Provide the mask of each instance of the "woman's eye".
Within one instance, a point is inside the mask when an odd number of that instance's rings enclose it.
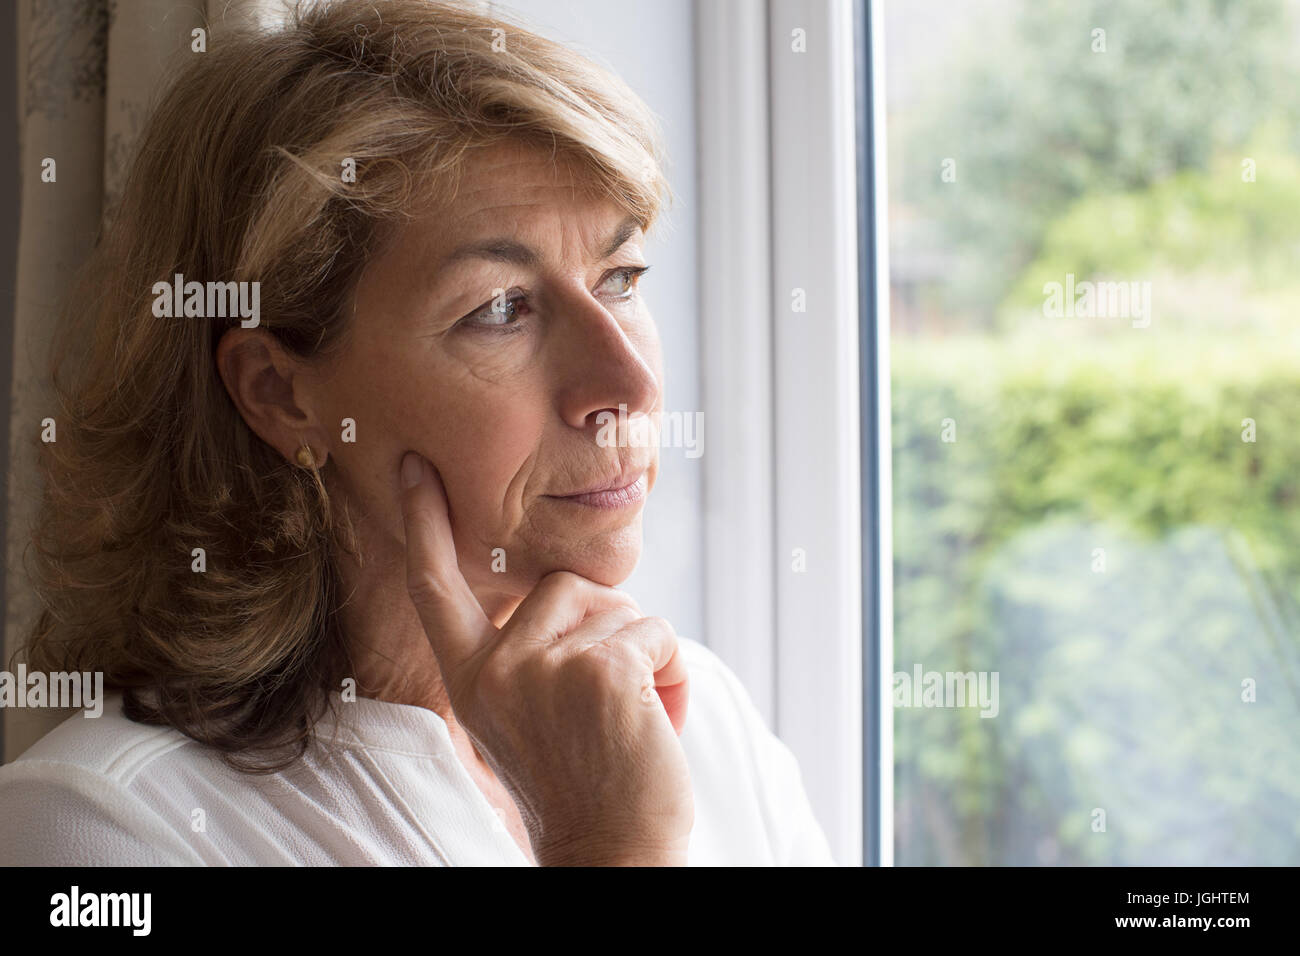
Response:
[[[611,274],[602,284],[602,288],[615,298],[629,298],[635,290],[640,276],[646,272],[650,267],[644,267],[632,267],[620,269]]]
[[[515,324],[521,316],[522,308],[525,298],[521,295],[514,295],[506,297],[503,293],[465,319],[468,323],[483,326],[501,326]]]
[[[501,291],[495,298],[461,320],[466,325],[494,328],[517,326],[528,312],[527,297],[518,290],[510,290],[511,295]],[[631,298],[636,290],[639,278],[650,266],[617,269],[602,281],[598,291],[607,297],[622,300]]]

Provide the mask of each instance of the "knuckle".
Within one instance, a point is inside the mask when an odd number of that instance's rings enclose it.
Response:
[[[407,519],[426,519],[432,515],[432,509],[417,495],[418,489],[408,489],[401,498],[402,512]]]
[[[640,613],[640,608],[632,597],[624,591],[596,583],[576,573],[565,570],[557,570],[548,573],[540,580],[537,587],[549,594],[587,594],[593,597],[602,597],[610,606],[621,606]]]
[[[640,627],[650,633],[661,636],[668,637],[675,639],[676,635],[675,629],[671,623],[666,619],[658,616],[644,617],[638,622]]]
[[[414,569],[407,573],[406,583],[408,592],[413,602],[417,605],[434,605],[445,598],[446,590],[442,582],[435,574],[423,569]]]
[[[635,612],[639,616],[641,616],[641,609],[635,600],[631,595],[624,591],[609,587],[608,591],[615,596],[615,601],[623,607]]]
[[[576,677],[585,683],[598,686],[609,686],[619,683],[620,679],[627,671],[631,660],[626,645],[616,641],[602,641],[592,645],[571,659],[571,665],[576,672]]]
[[[559,593],[575,590],[587,583],[582,577],[570,571],[564,570],[558,570],[547,573],[538,584],[538,589],[544,589],[549,593],[554,592]]]
[[[600,613],[599,618],[603,628],[611,636],[635,624],[641,618],[638,610],[621,605],[617,605]]]

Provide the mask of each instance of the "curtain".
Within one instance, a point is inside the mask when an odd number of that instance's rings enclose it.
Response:
[[[21,0],[18,15],[18,105],[21,190],[19,242],[15,298],[8,490],[4,626],[5,669],[37,616],[38,608],[24,571],[23,558],[40,494],[34,454],[43,419],[54,414],[46,373],[50,336],[62,293],[93,247],[101,222],[112,209],[135,141],[166,71],[184,57],[196,56],[192,31],[202,28],[207,49],[219,42],[223,26],[241,22],[271,26],[284,11],[284,0]],[[0,711],[3,722],[3,759],[10,762],[68,715],[70,711],[6,708]]]

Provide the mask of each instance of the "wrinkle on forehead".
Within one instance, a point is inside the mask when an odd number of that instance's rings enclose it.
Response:
[[[511,144],[494,147],[484,160],[464,161],[455,182],[455,189],[448,195],[430,198],[424,211],[432,215],[445,214],[466,203],[468,198],[487,190],[499,191],[503,186],[529,188],[567,189],[571,191],[588,191],[598,197],[598,192],[589,181],[588,170],[580,159],[561,153],[551,153],[529,144]]]
[[[567,208],[575,204],[611,205],[621,209],[621,204],[599,186],[599,177],[582,155],[553,144],[549,146],[521,139],[507,139],[496,144],[471,147],[458,163],[452,189],[440,195],[430,196],[416,206],[406,223],[441,243],[456,243],[474,237],[462,225],[468,221],[511,209],[554,204]],[[538,198],[543,193],[555,194],[563,191],[569,193],[562,201],[555,198]]]

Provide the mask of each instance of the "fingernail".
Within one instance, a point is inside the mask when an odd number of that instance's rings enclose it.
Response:
[[[419,484],[424,475],[424,469],[419,455],[413,452],[406,452],[401,465],[401,479],[404,488],[409,489]]]

